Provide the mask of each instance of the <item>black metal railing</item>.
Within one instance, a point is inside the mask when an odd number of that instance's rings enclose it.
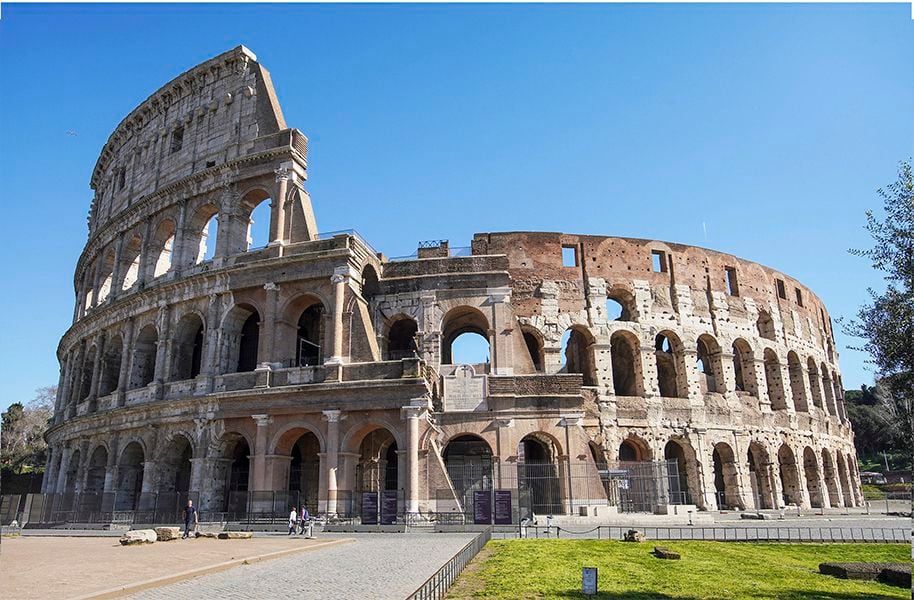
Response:
[[[447,591],[467,565],[482,549],[491,538],[492,528],[487,528],[466,545],[434,574],[425,581],[415,592],[408,596],[406,600],[431,600],[443,598]]]

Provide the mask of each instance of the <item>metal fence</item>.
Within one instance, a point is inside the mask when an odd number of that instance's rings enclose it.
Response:
[[[434,574],[425,581],[414,593],[407,597],[407,600],[431,600],[443,598],[450,587],[467,565],[482,549],[491,538],[492,528],[486,528],[463,548]]]
[[[802,542],[853,543],[911,543],[911,531],[903,528],[831,527],[803,527],[783,526],[757,527],[649,526],[635,526],[599,526],[587,529],[573,529],[557,526],[493,526],[491,535],[495,539],[514,539],[518,538],[537,539],[559,538],[564,539],[590,539],[623,540],[628,531],[635,529],[643,533],[646,540],[678,541],[766,542],[798,543]]]

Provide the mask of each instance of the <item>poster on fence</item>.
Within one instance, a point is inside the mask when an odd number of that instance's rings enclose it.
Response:
[[[494,493],[494,523],[497,525],[508,525],[512,523],[512,494],[510,490],[496,490]]]
[[[491,491],[477,491],[473,491],[473,500],[474,524],[484,524],[488,525],[492,523],[492,498]]]
[[[374,525],[378,524],[378,492],[363,492],[361,500],[361,523],[364,525]]]
[[[381,503],[381,517],[380,521],[382,525],[391,525],[396,523],[398,508],[398,490],[386,490],[382,492]]]

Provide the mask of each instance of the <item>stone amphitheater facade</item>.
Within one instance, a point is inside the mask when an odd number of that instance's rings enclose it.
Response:
[[[306,186],[308,140],[286,125],[269,75],[247,48],[238,47],[184,72],[133,110],[110,135],[92,174],[88,240],[75,268],[76,304],[72,324],[57,348],[61,370],[44,489],[48,493],[119,492],[121,508],[136,508],[142,494],[195,493],[204,510],[225,511],[230,493],[299,490],[321,512],[338,513],[359,489],[398,489],[402,512],[441,512],[442,492],[460,487],[448,473],[458,445],[501,466],[538,460],[557,465],[557,474],[581,465],[599,482],[608,465],[676,460],[687,502],[701,509],[858,506],[862,501],[851,427],[845,414],[839,365],[827,309],[813,292],[786,274],[725,253],[655,240],[528,232],[475,234],[470,250],[454,250],[445,241],[421,244],[413,258],[390,260],[353,231],[319,235]],[[484,336],[491,358],[481,365],[452,365],[452,343],[464,333]],[[264,201],[270,206],[270,239],[265,247],[249,248],[250,213]],[[564,499],[577,484],[558,476]]]

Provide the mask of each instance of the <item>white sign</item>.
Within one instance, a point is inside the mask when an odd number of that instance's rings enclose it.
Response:
[[[453,375],[445,377],[444,388],[445,411],[465,411],[486,410],[485,400],[486,384],[486,375],[476,375],[474,369],[468,365],[459,365]]]
[[[582,593],[585,595],[597,595],[597,568],[591,567],[582,567]]]

